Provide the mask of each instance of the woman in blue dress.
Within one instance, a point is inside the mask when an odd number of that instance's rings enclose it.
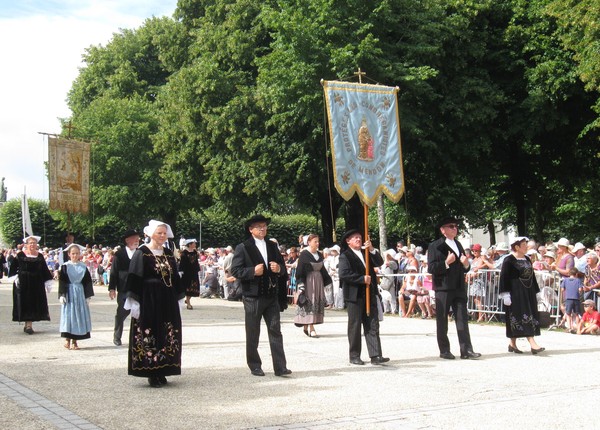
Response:
[[[85,264],[80,261],[82,247],[76,244],[72,244],[65,250],[69,256],[69,261],[61,266],[59,274],[59,300],[62,305],[60,327],[61,337],[66,338],[64,347],[68,349],[78,350],[79,347],[76,341],[90,338],[91,326],[91,319],[88,301],[94,294],[91,276]]]

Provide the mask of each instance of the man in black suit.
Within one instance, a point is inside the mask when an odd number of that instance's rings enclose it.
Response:
[[[372,364],[380,365],[390,360],[382,356],[382,352],[379,334],[379,324],[377,304],[377,296],[378,292],[375,268],[384,264],[381,256],[373,247],[370,241],[364,242],[364,248],[368,249],[369,271],[367,275],[365,258],[363,250],[363,242],[361,232],[355,229],[351,229],[344,234],[341,241],[341,252],[338,265],[339,280],[343,290],[344,299],[347,305],[348,321],[349,359],[351,364],[361,365],[365,364],[361,359],[361,324],[363,327],[368,351]],[[370,316],[366,311],[366,286],[370,284]]]
[[[121,340],[124,321],[131,312],[123,308],[126,298],[123,293],[127,280],[131,258],[139,245],[140,237],[139,233],[135,230],[129,230],[124,233],[123,238],[126,247],[122,247],[114,254],[109,277],[109,296],[111,300],[117,298],[117,309],[115,319],[113,342],[117,347],[122,344]]]
[[[287,307],[287,273],[285,264],[277,246],[272,240],[265,240],[270,219],[260,215],[255,215],[244,223],[245,230],[251,233],[251,237],[236,247],[231,267],[231,274],[241,282],[245,317],[246,343],[246,359],[252,375],[265,376],[258,350],[261,319],[264,318],[267,328],[275,376],[284,376],[293,373],[287,367],[280,324],[280,315]]]
[[[467,300],[467,291],[465,277],[470,268],[470,264],[462,246],[456,238],[458,231],[459,220],[451,216],[443,218],[437,225],[443,236],[430,244],[427,251],[428,259],[428,272],[432,274],[433,288],[435,292],[436,312],[437,340],[440,352],[440,357],[444,359],[452,359],[456,357],[451,353],[449,340],[447,335],[448,327],[448,314],[451,306],[455,316],[460,348],[461,358],[466,359],[479,358],[481,354],[473,352],[468,325]]]

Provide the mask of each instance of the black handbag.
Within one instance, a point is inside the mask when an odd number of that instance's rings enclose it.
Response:
[[[307,299],[303,290],[298,294],[297,301],[297,305],[302,308],[306,305],[308,300]]]

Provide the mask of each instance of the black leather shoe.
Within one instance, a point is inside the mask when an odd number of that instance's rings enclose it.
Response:
[[[536,349],[532,348],[531,351],[532,354],[535,355],[536,355],[546,350],[544,349],[546,348],[542,347],[538,349]]]
[[[508,348],[508,352],[512,352],[517,354],[521,354],[524,352],[515,347],[511,346],[513,345],[509,345]]]
[[[480,355],[482,354],[471,351],[467,351],[466,353],[462,354],[461,355],[461,359],[476,359],[482,356]]]
[[[440,358],[447,359],[455,359],[455,356],[450,352],[443,352],[441,353],[440,354]]]
[[[390,359],[386,357],[378,356],[376,356],[371,358],[371,364],[378,365],[380,365],[390,361]]]
[[[286,368],[287,369],[285,369],[281,371],[275,372],[275,376],[284,376],[292,374],[292,372],[291,370]]]
[[[251,370],[251,374],[255,376],[265,376],[265,375],[264,371],[260,368],[255,368]]]
[[[359,358],[354,358],[350,359],[350,361],[351,364],[359,365],[363,365],[366,363]]]
[[[114,345],[119,346],[123,345],[122,344],[122,343],[120,339],[115,337],[113,340]]]
[[[149,377],[148,380],[150,386],[156,388],[160,388],[162,385],[159,380],[158,377]]]
[[[160,384],[162,385],[166,385],[168,382],[165,376],[158,376],[157,378]]]

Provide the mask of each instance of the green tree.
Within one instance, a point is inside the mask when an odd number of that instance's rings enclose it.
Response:
[[[600,91],[600,30],[598,26],[600,19],[600,0],[554,0],[549,3],[547,10],[557,21],[564,31],[560,35],[565,50],[574,53],[574,59],[577,65],[576,71],[581,81],[585,83],[587,90],[596,94],[596,101],[594,105],[594,110],[598,115],[590,125],[590,128],[598,128],[600,124],[600,97],[597,96]]]
[[[562,228],[570,236],[598,228],[593,214],[599,207],[592,197],[597,181],[597,56],[593,56],[597,0],[575,3],[569,0],[513,0],[506,2],[463,0],[373,0],[271,0],[259,4],[246,0],[180,0],[173,19],[149,19],[140,29],[122,31],[105,47],[91,47],[84,58],[86,62],[69,95],[77,136],[94,140],[95,177],[93,186],[96,220],[86,221],[100,229],[135,223],[154,215],[174,224],[175,218],[220,213],[234,225],[248,213],[258,211],[275,214],[308,213],[320,221],[325,243],[329,243],[339,211],[350,228],[360,223],[361,209],[356,198],[345,204],[330,188],[321,79],[350,79],[360,66],[370,82],[398,85],[407,194],[399,205],[387,205],[390,239],[405,238],[432,239],[434,220],[447,212],[463,217],[473,226],[486,226],[498,218],[517,225],[521,235],[533,231],[538,240]]]
[[[163,172],[169,185],[197,206],[208,207],[214,198],[234,216],[246,214],[256,209],[267,210],[278,200],[285,182],[277,168],[283,147],[278,146],[275,151],[263,144],[265,115],[258,108],[253,89],[256,75],[255,58],[267,47],[268,33],[258,19],[262,5],[255,2],[243,1],[184,2],[178,10],[182,21],[194,26],[189,30],[195,40],[190,46],[188,63],[173,76],[160,94],[161,111],[159,131],[154,138],[156,149],[164,159]],[[186,13],[199,14],[190,17]]]
[[[48,204],[46,201],[34,199],[28,199],[28,203],[32,228],[35,235],[41,237],[40,246],[57,247],[62,243],[62,238],[59,232],[58,224],[49,213],[48,208]],[[23,235],[23,227],[21,203],[21,199],[12,199],[3,204],[0,210],[0,233],[5,243],[12,247],[22,243]]]
[[[116,242],[122,230],[128,227],[141,227],[151,218],[158,218],[170,224],[176,229],[177,211],[187,203],[169,188],[162,179],[160,172],[162,165],[161,157],[155,153],[151,138],[156,133],[158,125],[155,101],[158,93],[173,70],[180,66],[182,54],[186,49],[185,38],[175,36],[178,25],[168,18],[148,19],[143,26],[136,30],[123,30],[120,34],[116,34],[106,47],[98,46],[90,47],[84,57],[86,67],[82,69],[69,94],[69,105],[73,112],[73,123],[75,127],[75,137],[87,139],[94,143],[92,147],[91,210],[89,216],[76,218],[83,224],[79,226],[90,238],[96,233],[112,229],[112,241]]]
[[[507,96],[499,122],[504,133],[498,136],[493,155],[499,164],[498,170],[504,179],[497,183],[498,206],[510,206],[520,234],[527,234],[531,231],[540,240],[545,240],[545,231],[552,227],[563,229],[562,235],[569,235],[568,225],[560,209],[563,204],[571,205],[578,189],[591,177],[597,179],[596,169],[592,167],[591,159],[597,143],[592,136],[580,134],[593,118],[593,98],[586,94],[582,83],[577,77],[572,55],[561,46],[562,30],[557,26],[556,19],[547,13],[548,0],[527,1],[515,0],[512,5],[510,22],[505,31],[506,55],[509,60],[498,70],[507,72],[509,80],[505,80],[502,87]]]
[[[465,166],[478,165],[490,152],[492,137],[488,129],[504,96],[490,75],[490,47],[498,43],[495,15],[498,11],[494,2],[382,1],[370,2],[313,0],[280,2],[266,16],[273,33],[272,52],[256,60],[261,69],[258,78],[260,100],[269,114],[269,126],[278,141],[289,142],[288,148],[298,147],[299,177],[308,179],[309,186],[296,180],[297,194],[313,196],[308,200],[321,209],[326,220],[327,200],[324,146],[322,142],[322,91],[317,84],[320,78],[348,78],[360,67],[372,81],[399,86],[405,175],[409,213],[404,215],[411,219],[418,236],[431,235],[433,221],[443,213],[474,216],[480,192],[489,192],[481,185],[489,173],[484,170],[465,172]],[[347,224],[355,226],[360,215],[353,199],[345,212]]]

